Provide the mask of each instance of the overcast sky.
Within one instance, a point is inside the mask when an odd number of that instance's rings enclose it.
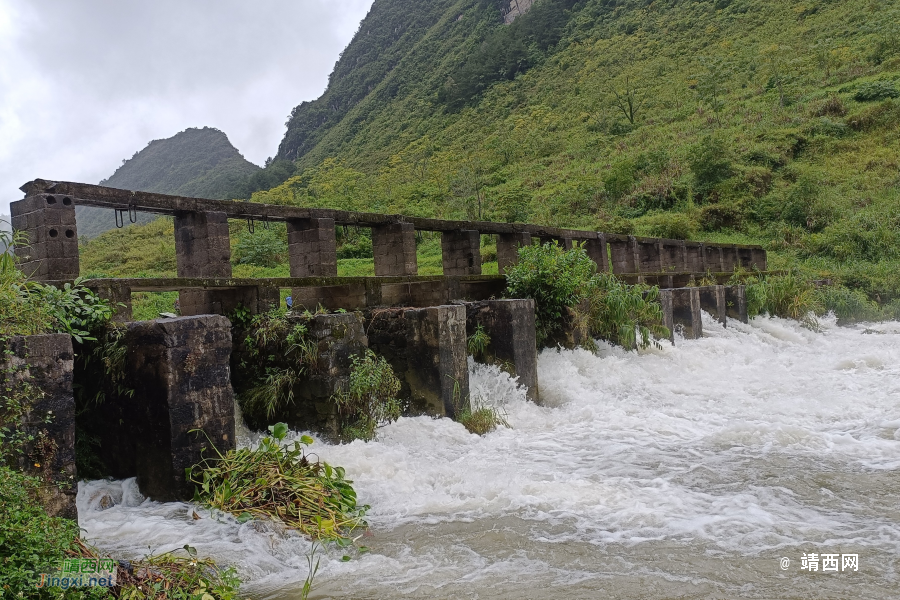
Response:
[[[315,99],[323,92],[334,64],[372,4],[372,0],[0,0],[0,214],[9,214],[9,202],[22,198],[19,186],[36,178],[96,183],[112,174],[119,165],[154,139],[167,138],[189,127],[211,126],[223,130],[245,158],[260,165],[277,151],[290,110],[302,101]]]

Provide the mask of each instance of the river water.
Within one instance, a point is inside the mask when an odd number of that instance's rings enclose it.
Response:
[[[447,419],[405,418],[383,429],[377,442],[313,446],[320,457],[347,470],[363,503],[371,504],[369,552],[344,564],[338,551],[322,555],[312,598],[497,598],[501,599],[662,598],[898,598],[900,587],[900,323],[840,328],[827,319],[820,334],[779,319],[756,319],[749,325],[731,322],[727,331],[704,316],[705,338],[634,354],[604,346],[598,356],[582,351],[544,351],[538,359],[543,406],[531,405],[508,377],[491,368],[477,367],[472,376],[472,394],[503,408],[512,427],[478,438]],[[260,521],[243,524],[200,510],[196,521],[188,504],[144,502],[132,481],[83,483],[79,495],[80,520],[89,540],[119,557],[131,558],[192,544],[200,553],[237,566],[246,581],[242,590],[252,598],[297,599],[308,570],[308,542]],[[802,570],[802,558],[818,553],[818,571]],[[98,500],[105,490],[120,504],[102,511]],[[822,554],[836,555],[838,572],[823,570]],[[858,570],[841,564],[858,554]]]

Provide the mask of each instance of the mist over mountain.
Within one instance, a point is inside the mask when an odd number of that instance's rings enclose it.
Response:
[[[214,128],[188,128],[170,138],[152,141],[142,150],[123,162],[122,166],[109,178],[100,182],[101,185],[128,190],[160,193],[212,199],[231,199],[235,197],[235,192],[248,177],[259,171],[259,167],[246,160],[230,142],[224,132]],[[114,211],[90,207],[77,207],[79,236],[93,237],[115,226]],[[154,219],[154,215],[140,214],[137,221],[144,223]]]

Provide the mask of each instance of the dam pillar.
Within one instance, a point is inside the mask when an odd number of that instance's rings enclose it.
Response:
[[[57,194],[41,194],[10,203],[12,230],[24,232],[28,242],[15,248],[18,267],[30,279],[41,281],[55,281],[76,279],[79,275],[79,252],[74,199],[70,196]]]
[[[722,264],[723,272],[733,272],[736,267],[741,265],[739,250],[736,246],[732,245],[733,246],[726,246],[722,247]]]
[[[497,253],[499,274],[504,274],[505,269],[518,263],[518,251],[520,247],[531,245],[532,241],[530,233],[525,232],[497,235]]]
[[[639,264],[638,272],[643,273],[658,273],[662,271],[661,262],[661,241],[654,239],[640,239],[635,241],[637,249]]]
[[[636,265],[640,263],[635,260],[635,241],[633,237],[627,237],[618,236],[614,237],[608,237],[609,251],[614,274],[629,274],[636,273],[638,270]]]
[[[660,300],[663,307],[664,317],[664,325],[669,328],[672,333],[672,340],[676,329],[680,331],[685,339],[698,339],[702,337],[702,321],[699,290],[695,288],[679,288],[677,289],[660,290]]]
[[[372,227],[372,238],[375,276],[417,276],[416,237],[414,226],[409,223],[397,223]]]
[[[410,387],[412,407],[424,407],[426,413],[452,417],[469,402],[469,385],[467,355],[466,310],[463,305],[424,308],[405,311],[403,316],[406,326],[408,349],[407,355],[408,369],[406,377]]]
[[[183,212],[176,214],[174,219],[177,273],[179,278],[228,278],[232,276],[230,241],[227,216],[225,212]],[[179,304],[182,315],[189,316],[222,312],[222,295],[229,292],[200,290],[195,289],[179,291]]]
[[[67,333],[10,337],[0,345],[0,394],[29,402],[30,406],[21,423],[11,425],[31,438],[25,445],[23,455],[17,457],[20,469],[42,481],[37,499],[50,516],[77,519],[76,501],[77,483],[75,460],[75,424],[76,410],[73,393],[73,378],[74,356],[71,338]]]
[[[700,242],[685,241],[684,243],[685,253],[685,271],[689,273],[704,273],[704,244]]]
[[[337,250],[335,224],[334,219],[324,218],[312,218],[292,220],[287,221],[287,230],[290,272],[291,278],[322,277],[337,277]]]
[[[231,322],[218,314],[131,323],[123,341],[127,349],[126,380],[134,389],[133,395],[119,398],[115,404],[121,407],[121,423],[112,415],[110,426],[121,431],[118,448],[101,443],[103,455],[115,455],[121,469],[132,470],[144,495],[156,501],[190,500],[194,486],[186,480],[185,470],[213,453],[210,443],[221,453],[235,448],[235,424],[234,397],[230,380],[230,361],[232,348]]]
[[[587,254],[597,265],[597,272],[609,272],[609,258],[606,237],[604,233],[598,233],[596,238],[585,240],[584,247]]]
[[[660,240],[660,272],[683,272],[687,270],[686,265],[686,245],[684,241],[676,240]]]
[[[724,272],[722,248],[718,246],[704,245],[704,259],[703,268],[704,272],[717,273]]]
[[[751,251],[751,267],[763,271],[767,271],[767,251],[761,248],[753,248]]]
[[[697,288],[699,292],[701,309],[706,311],[719,321],[723,326],[727,326],[727,313],[725,287],[720,285]]]
[[[739,321],[743,323],[749,323],[748,310],[746,296],[746,286],[743,285],[725,286],[726,313],[728,317]]]
[[[469,230],[462,230],[458,231],[446,231],[441,234],[443,275],[449,276],[480,275],[482,271],[481,262],[481,237],[479,231]]]
[[[466,321],[467,336],[472,336],[479,324],[491,339],[479,361],[498,365],[509,374],[518,378],[518,383],[526,388],[527,399],[539,404],[539,393],[537,367],[535,304],[533,299],[516,299],[512,300],[495,300],[471,303],[466,306],[467,323]]]

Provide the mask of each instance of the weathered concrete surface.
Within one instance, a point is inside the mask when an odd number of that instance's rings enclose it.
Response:
[[[13,229],[25,233],[28,243],[15,248],[19,268],[32,279],[42,281],[62,280],[78,278],[79,272],[79,256],[75,204],[72,197],[59,194],[42,194],[11,203],[11,224]]]
[[[74,355],[70,336],[65,334],[41,335],[12,337],[0,349],[0,389],[8,388],[14,393],[22,393],[34,398],[31,408],[24,418],[22,429],[35,437],[27,446],[19,466],[27,472],[40,478],[44,482],[38,498],[50,515],[77,519],[75,497],[77,492],[75,458],[75,406],[73,394],[73,377]]]
[[[503,274],[507,268],[518,263],[518,251],[520,247],[532,245],[532,237],[530,233],[523,232],[521,233],[502,233],[497,235],[497,253],[499,274]]]
[[[674,342],[674,333],[677,327],[685,339],[698,339],[702,337],[702,321],[699,288],[681,288],[660,290],[660,298],[664,313],[664,323],[673,333],[672,338]]]
[[[179,292],[179,308],[182,316],[194,316],[214,314],[223,315],[231,314],[238,306],[249,310],[250,314],[259,314],[278,307],[280,302],[280,291],[278,287],[271,285],[236,287],[231,289],[191,290],[183,290]]]
[[[186,212],[177,214],[174,218],[177,271],[179,277],[232,277],[231,261],[230,238],[226,212]]]
[[[110,302],[113,313],[111,321],[115,323],[125,323],[133,321],[132,302],[131,296],[132,292],[130,287],[126,285],[117,285],[106,279],[103,283],[96,283],[89,280],[85,284],[87,287],[100,297]]]
[[[726,311],[728,317],[744,323],[749,323],[748,310],[746,296],[746,286],[741,285],[735,286],[727,286],[725,289]]]
[[[124,339],[127,350],[126,381],[135,388],[133,397],[117,399],[123,408],[123,429],[127,431],[127,440],[120,438],[127,446],[119,448],[102,447],[104,456],[120,452],[134,459],[133,469],[142,493],[153,500],[166,501],[191,499],[194,487],[185,480],[185,469],[199,462],[211,442],[222,453],[235,447],[234,397],[230,381],[231,324],[225,317],[209,315],[131,323]]]
[[[466,304],[467,336],[471,336],[480,324],[490,338],[490,343],[482,360],[490,364],[497,364],[512,375],[518,377],[518,382],[527,388],[527,398],[536,403],[540,402],[537,367],[535,304],[530,298],[521,300],[497,300]]]
[[[442,245],[442,257],[443,275],[450,276],[480,275],[482,271],[481,262],[481,237],[478,231],[470,230],[463,230],[455,232],[444,232],[441,237]]]
[[[417,266],[415,228],[411,223],[397,223],[372,228],[372,238],[375,276],[397,276],[408,275],[413,276],[417,274]]]
[[[370,348],[388,361],[401,381],[400,398],[409,401],[411,414],[430,414],[436,416],[454,416],[456,409],[468,402],[469,390],[466,339],[466,310],[464,306],[439,306],[419,309],[379,309],[366,312],[366,330]]]
[[[337,276],[337,250],[335,224],[333,219],[317,218],[293,220],[287,222],[287,230],[289,254],[290,272],[291,277],[324,277]]]
[[[701,309],[706,311],[716,318],[723,326],[727,326],[726,294],[724,286],[706,286],[697,288],[699,293]]]
[[[598,233],[596,239],[589,239],[584,242],[584,247],[587,254],[596,264],[598,272],[610,272],[608,248],[606,237],[604,233]]]
[[[272,422],[284,421],[294,430],[313,430],[323,433],[331,439],[337,440],[340,434],[340,422],[337,406],[333,400],[334,394],[348,389],[353,357],[364,355],[368,347],[362,313],[341,314],[317,315],[303,322],[307,327],[309,336],[316,343],[317,355],[315,366],[311,368],[304,382],[295,389],[295,401],[273,417]],[[259,429],[267,424],[258,424]]]

